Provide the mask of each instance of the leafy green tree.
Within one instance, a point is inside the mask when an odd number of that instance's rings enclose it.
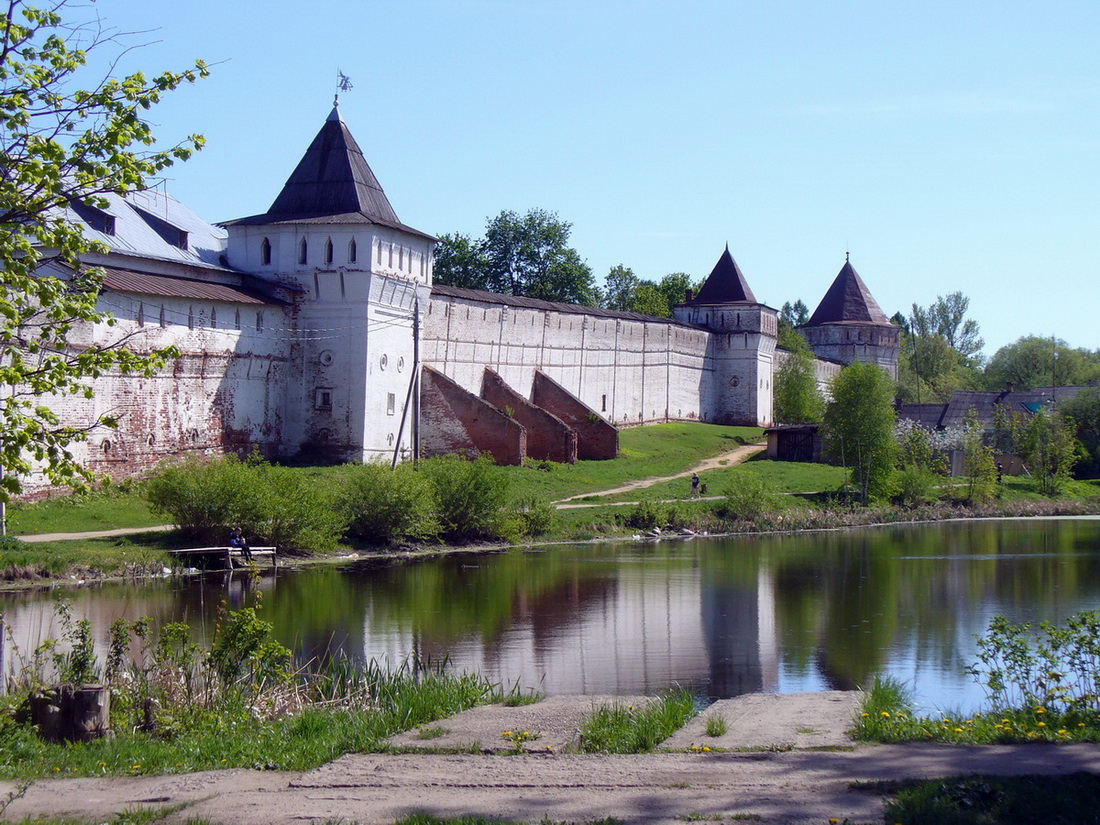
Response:
[[[152,375],[175,353],[169,349],[142,355],[128,348],[123,340],[78,350],[67,345],[70,334],[83,325],[114,323],[97,306],[103,271],[83,265],[82,255],[106,250],[84,238],[79,225],[66,217],[69,204],[104,205],[103,195],[135,192],[176,161],[185,160],[204,143],[196,134],[171,148],[155,150],[152,127],[143,117],[167,92],[208,74],[202,61],[181,72],[166,72],[149,78],[140,72],[119,78],[107,77],[82,90],[77,83],[90,51],[118,45],[89,28],[62,19],[68,8],[64,0],[39,7],[12,0],[0,12],[0,466],[5,472],[0,483],[0,502],[21,491],[23,477],[38,464],[53,483],[80,485],[89,475],[74,459],[70,445],[87,437],[90,427],[117,423],[108,415],[81,428],[61,421],[48,398],[69,395],[92,396],[90,380],[109,371]]]
[[[608,309],[620,311],[631,311],[636,290],[640,282],[633,270],[621,264],[612,268],[605,278],[604,295],[604,306]]]
[[[980,335],[977,320],[965,318],[969,305],[969,298],[961,292],[955,292],[945,296],[938,296],[936,301],[929,307],[928,311],[935,334],[943,337],[950,347],[968,361],[972,361],[978,358],[985,342]]]
[[[481,251],[481,242],[472,240],[469,236],[457,233],[445,234],[440,237],[434,253],[433,276],[434,282],[442,285],[481,290],[490,289],[486,267],[486,262]]]
[[[1013,452],[1023,460],[1029,472],[1038,482],[1040,492],[1046,495],[1057,495],[1070,477],[1071,471],[1077,460],[1076,439],[1072,422],[1058,413],[1043,409],[1034,414],[1012,413],[1009,422]]]
[[[985,444],[984,431],[975,408],[971,408],[968,412],[965,425],[964,448],[965,455],[963,472],[967,479],[968,500],[972,503],[981,503],[996,497],[998,476],[992,445]]]
[[[898,472],[895,480],[897,500],[904,506],[913,507],[930,503],[939,496],[938,486],[946,472],[945,463],[942,456],[933,445],[933,433],[916,422],[909,419],[902,419],[897,422],[895,433],[897,448]]]
[[[657,289],[664,295],[669,307],[668,314],[670,318],[674,307],[685,302],[687,290],[697,292],[701,283],[692,278],[689,274],[682,272],[666,274],[657,285]]]
[[[641,281],[635,292],[630,311],[636,312],[655,317],[671,317],[671,312],[666,295],[652,282]]]
[[[998,349],[984,369],[984,382],[988,390],[1002,390],[1011,383],[1017,391],[1029,390],[1042,386],[1061,386],[1085,384],[1100,377],[1100,353],[1087,350],[1070,348],[1062,339],[1033,336],[1023,336],[1015,342]]]
[[[909,318],[900,318],[898,312],[893,321],[903,328],[899,358],[899,398],[906,402],[947,401],[956,390],[976,386],[978,382],[977,368],[984,341],[979,337],[977,321],[964,318],[970,301],[959,291],[946,296],[941,296],[927,309],[914,303]]]
[[[546,210],[532,209],[523,215],[507,210],[488,220],[484,238],[476,241],[462,234],[444,234],[436,248],[435,281],[441,284],[480,289],[517,296],[593,306],[598,305],[601,297],[590,269],[568,243],[572,225]]]
[[[785,302],[781,308],[779,315],[780,319],[787,324],[794,327],[800,326],[805,324],[809,321],[810,315],[808,308],[801,299],[797,299],[793,304],[790,302]]]
[[[784,424],[815,423],[822,422],[826,403],[817,385],[814,357],[806,348],[792,351],[775,374],[773,399],[775,420]]]
[[[832,458],[850,470],[861,501],[889,495],[897,445],[895,439],[894,381],[887,372],[876,364],[857,362],[844,367],[831,385],[831,399],[827,404],[824,419],[825,448]]]
[[[1100,389],[1091,389],[1082,392],[1070,401],[1061,405],[1060,412],[1065,418],[1073,423],[1077,437],[1081,459],[1076,468],[1076,473],[1083,477],[1100,477]]]

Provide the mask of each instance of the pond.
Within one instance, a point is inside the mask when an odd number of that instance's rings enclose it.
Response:
[[[277,636],[304,661],[344,654],[360,659],[379,658],[398,665],[411,656],[479,672],[506,685],[553,694],[638,694],[683,684],[710,698],[726,698],[744,693],[844,689],[869,685],[878,673],[907,682],[924,710],[977,710],[985,695],[965,669],[974,659],[974,639],[997,613],[1018,621],[1060,620],[1081,609],[1100,609],[1100,519],[1074,519],[963,522],[754,537],[604,543],[449,556],[425,560],[358,563],[282,571],[276,577],[214,574],[135,585],[114,584],[64,591],[78,617],[89,617],[102,647],[116,618],[189,622],[199,638],[208,639],[220,608],[262,604],[262,615],[275,625]],[[24,651],[59,631],[49,592],[0,595],[11,637]],[[19,658],[5,639],[9,668]]]

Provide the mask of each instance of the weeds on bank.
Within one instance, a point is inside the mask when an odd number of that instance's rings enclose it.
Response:
[[[585,753],[641,753],[650,751],[684,725],[695,713],[695,698],[689,690],[678,689],[661,695],[656,701],[641,707],[616,703],[597,708],[582,728],[581,751]]]
[[[105,663],[96,659],[88,622],[74,622],[66,607],[60,607],[63,638],[49,640],[32,651],[16,653],[11,691],[0,706],[0,779],[69,776],[162,774],[234,767],[304,771],[349,752],[378,749],[386,737],[501,697],[500,690],[480,676],[446,673],[443,665],[405,663],[395,669],[372,662],[362,666],[341,658],[317,668],[293,669],[289,652],[275,641],[269,624],[259,619],[254,608],[221,614],[210,649],[192,643],[187,625],[171,624],[154,633],[148,620],[115,623]],[[47,684],[100,682],[110,687],[113,737],[71,744],[48,743],[39,736],[24,710],[27,697]]]
[[[898,681],[878,679],[866,698],[853,732],[859,739],[883,742],[922,740],[971,744],[1034,742],[1100,742],[1100,611],[1083,611],[1069,618],[1062,627],[1043,622],[1036,629],[1029,624],[1016,624],[1003,617],[994,617],[986,634],[978,638],[977,662],[967,669],[986,690],[989,711],[965,715],[948,712],[937,718],[915,716],[910,694]]]
[[[466,816],[450,818],[445,818],[425,813],[414,813],[396,820],[395,825],[525,825],[512,821],[504,821],[499,819],[474,816]],[[553,821],[547,818],[540,821],[537,825],[622,825],[621,820],[609,817],[580,822],[571,822]]]

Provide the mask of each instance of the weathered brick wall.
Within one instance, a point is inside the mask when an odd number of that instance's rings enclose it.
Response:
[[[421,390],[420,441],[422,456],[455,454],[473,457],[489,452],[499,465],[518,465],[523,463],[526,452],[526,430],[522,425],[477,396],[470,393],[449,378],[429,366],[425,366],[422,373]]]
[[[286,308],[270,305],[246,305],[110,293],[103,293],[101,306],[115,315],[116,325],[82,325],[69,338],[74,349],[126,340],[126,346],[141,353],[174,344],[182,354],[152,378],[108,372],[90,382],[95,394],[89,400],[78,394],[42,399],[68,425],[87,428],[106,415],[118,418],[118,428],[95,427],[86,442],[73,445],[73,456],[93,471],[118,479],[147,473],[163,461],[189,454],[247,453],[254,447],[271,456],[280,451],[289,364],[280,329],[288,325]],[[36,473],[24,483],[30,497],[40,496],[51,488],[46,477]],[[264,330],[257,330],[256,313],[265,314]]]
[[[531,396],[533,403],[555,415],[577,433],[577,455],[579,459],[610,459],[618,456],[618,429],[604,420],[594,411],[543,372],[535,371]]]
[[[486,368],[483,375],[482,398],[520,423],[526,430],[526,454],[529,458],[573,464],[577,459],[577,433],[558,417],[533,404],[510,387],[494,372]]]

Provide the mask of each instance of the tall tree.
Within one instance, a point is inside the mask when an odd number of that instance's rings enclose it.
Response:
[[[438,283],[456,286],[467,286],[510,295],[593,306],[599,303],[600,293],[594,282],[591,270],[568,243],[572,225],[547,210],[533,209],[523,215],[507,210],[488,220],[484,238],[475,241],[461,234],[442,235],[436,251],[435,277]]]
[[[851,470],[861,500],[888,495],[896,450],[895,433],[894,382],[888,373],[876,364],[856,362],[843,368],[831,385],[831,398],[826,407],[824,423],[826,449],[830,456]]]
[[[822,422],[825,406],[824,398],[818,388],[815,371],[815,359],[806,346],[791,352],[775,374],[773,399],[775,420],[783,424],[817,423]]]
[[[460,233],[453,233],[440,236],[434,255],[433,273],[435,282],[444,285],[471,289],[486,290],[490,289],[486,267],[486,262],[482,254],[480,242]]]
[[[927,309],[914,303],[909,318],[902,318],[899,312],[892,320],[902,328],[899,368],[899,398],[907,402],[947,401],[955,390],[979,385],[980,380],[977,371],[984,342],[978,334],[978,322],[964,317],[970,300],[959,291],[946,296],[941,296]]]
[[[611,268],[605,279],[604,296],[604,306],[608,309],[620,311],[631,311],[636,290],[640,282],[632,269],[621,264]]]
[[[1075,429],[1081,455],[1081,459],[1076,469],[1077,474],[1086,477],[1100,477],[1100,389],[1093,388],[1082,392],[1070,401],[1061,405],[1060,412],[1067,420],[1071,421]]]
[[[928,311],[935,333],[943,337],[952,349],[969,361],[977,358],[985,343],[980,335],[977,320],[965,318],[969,305],[969,298],[962,293],[957,291],[946,296],[938,296]]]
[[[1100,353],[1087,350],[1070,348],[1063,339],[1025,336],[1013,343],[1000,348],[991,358],[984,371],[984,382],[988,390],[1002,390],[1010,383],[1018,390],[1030,390],[1040,386],[1060,386],[1084,384],[1091,380],[1100,379]]]
[[[810,315],[808,308],[801,299],[797,299],[793,304],[790,302],[785,302],[781,308],[779,315],[780,319],[789,325],[797,327],[803,325],[808,322]]]
[[[90,380],[110,370],[153,374],[173,352],[168,350],[142,355],[129,350],[122,341],[75,351],[66,344],[75,326],[113,323],[97,306],[103,272],[83,265],[82,255],[106,250],[84,238],[79,225],[67,217],[70,203],[104,206],[103,195],[127,193],[147,186],[149,179],[201,147],[204,139],[194,134],[170,149],[152,150],[154,135],[144,113],[168,91],[208,74],[202,61],[181,72],[99,79],[90,88],[79,89],[79,70],[87,64],[88,52],[120,45],[95,26],[83,26],[62,18],[70,10],[64,0],[39,7],[11,0],[0,14],[0,369],[0,468],[7,470],[0,485],[0,502],[21,490],[21,478],[37,463],[54,483],[79,484],[87,473],[75,462],[68,445],[86,437],[87,430],[66,425],[49,406],[49,397],[74,394],[92,395]],[[110,425],[115,423],[106,416],[96,423]]]

